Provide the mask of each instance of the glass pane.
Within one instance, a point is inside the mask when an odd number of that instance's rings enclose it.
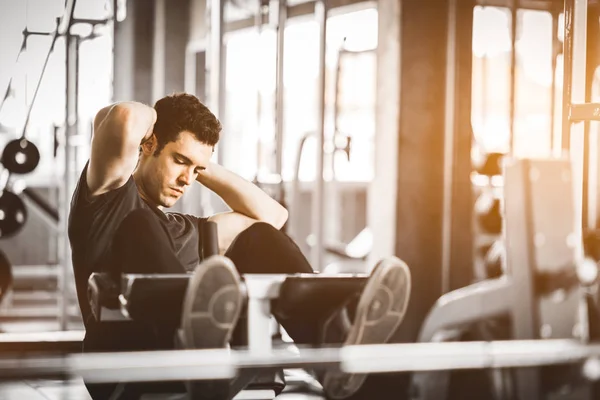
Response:
[[[472,79],[472,125],[475,138],[484,151],[496,151],[503,152],[508,151],[510,144],[510,61],[511,53],[510,10],[506,8],[478,6],[474,8]]]
[[[258,154],[258,148],[259,140],[273,139],[274,135],[274,119],[275,59],[275,33],[271,30],[265,30],[260,33],[254,29],[250,29],[229,33],[226,48],[226,74],[225,78],[226,86],[226,128],[224,134],[228,136],[227,143],[236,143],[226,148],[227,160],[225,164],[230,168],[248,179],[253,179],[262,165],[262,161]]]
[[[248,179],[275,173],[275,105],[276,33],[270,29],[265,29],[259,34],[255,28],[229,34],[227,43],[226,94],[226,134],[236,145],[229,146],[227,152],[228,166]],[[285,181],[294,178],[298,147],[303,137],[312,135],[317,130],[318,50],[318,26],[314,20],[300,19],[289,19],[285,31],[284,68],[284,131],[282,176]],[[339,121],[349,134],[355,135],[354,131],[346,127],[360,127],[351,156],[351,163],[336,160],[337,170],[349,179],[369,179],[372,173],[372,128],[374,124],[375,88],[375,68],[372,56],[351,57],[344,61],[343,102],[344,111]],[[374,8],[360,11],[334,16],[328,19],[326,66],[326,138],[333,138],[333,128],[335,80],[340,46],[356,51],[374,49],[377,39],[377,12]],[[315,174],[316,152],[312,138],[308,138],[299,173],[301,180],[312,180]],[[330,155],[326,165],[329,171],[333,170],[333,161]]]
[[[325,175],[331,178],[335,169],[336,179],[347,180],[370,180],[373,173],[373,146],[376,67],[374,53],[366,52],[377,47],[377,10],[372,8],[330,17],[328,21],[326,59],[326,108],[325,112],[326,126],[325,136],[328,143],[328,154],[325,161]],[[283,169],[284,180],[293,179],[299,143],[305,135],[316,131],[318,122],[316,117],[318,66],[318,26],[313,20],[290,25],[286,30],[285,85],[285,115]],[[336,77],[339,61],[340,67],[337,122],[340,133],[353,137],[349,162],[341,150],[331,155],[335,125]],[[300,165],[299,176],[301,180],[314,180],[317,155],[315,141],[309,138]],[[340,58],[341,48],[350,52],[343,52],[344,56]]]
[[[519,10],[517,15],[519,20],[520,34],[516,43],[516,75],[515,132],[514,151],[515,155],[523,157],[541,157],[550,155],[551,106],[552,84],[552,17],[549,12],[530,10]]]

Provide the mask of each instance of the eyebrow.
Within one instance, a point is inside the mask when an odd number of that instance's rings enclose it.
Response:
[[[175,151],[174,156],[179,158],[182,159],[183,162],[189,165],[193,165],[194,163],[191,159],[180,153],[176,152]],[[206,168],[202,166],[198,166],[199,169],[201,170],[205,170]]]

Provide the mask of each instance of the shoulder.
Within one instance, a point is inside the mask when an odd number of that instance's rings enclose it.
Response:
[[[72,197],[71,208],[72,212],[78,209],[87,209],[91,208],[96,209],[101,208],[107,204],[110,203],[118,207],[118,203],[131,203],[141,199],[139,196],[133,176],[130,176],[124,185],[116,189],[109,191],[97,196],[93,196],[89,188],[87,181],[87,173],[88,163],[83,169]]]

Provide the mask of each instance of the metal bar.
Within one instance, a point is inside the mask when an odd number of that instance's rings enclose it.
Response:
[[[54,222],[54,226],[59,220],[59,211],[54,207],[50,204],[41,196],[32,189],[30,188],[25,188],[22,193],[25,196],[37,205],[46,215],[48,217]]]
[[[256,123],[256,168],[255,181],[260,183],[260,178],[263,170],[264,170],[263,160],[262,156],[264,147],[261,135],[262,129],[262,106],[261,79],[255,79],[256,98],[256,107],[255,111]],[[255,18],[256,37],[259,44],[262,39],[264,20],[263,4],[259,3]],[[260,57],[256,57],[255,62],[258,70],[263,69],[262,60]],[[271,11],[272,3],[268,6]],[[275,124],[277,124],[277,113],[276,116]],[[276,86],[276,92],[278,89],[277,84]],[[275,106],[277,112],[277,103]],[[271,166],[266,167],[270,168]]]
[[[450,0],[448,4],[447,50],[446,57],[445,119],[444,124],[444,186],[442,218],[442,283],[442,295],[450,290],[451,255],[452,239],[452,197],[454,166],[455,117],[456,111],[455,107],[456,101],[456,50],[457,46],[456,35],[457,0]]]
[[[571,104],[569,110],[568,118],[569,122],[594,121],[600,121],[600,103],[581,103],[577,104]]]
[[[112,20],[110,18],[104,19],[99,19],[79,18],[74,18],[72,21],[72,25],[79,24],[99,25],[108,23]]]
[[[61,295],[59,299],[59,322],[62,330],[68,330],[68,303],[71,267],[71,251],[68,236],[68,216],[70,212],[70,197],[72,193],[74,180],[72,176],[73,160],[73,154],[71,146],[71,138],[77,135],[78,113],[78,57],[79,37],[67,35],[66,46],[66,97],[65,122],[64,159],[64,181],[61,187],[60,199],[61,209],[60,222],[62,229],[59,240],[59,244],[61,251],[59,258],[59,264],[63,267],[59,276],[59,288]]]
[[[566,34],[572,35],[572,43],[570,55],[571,61],[567,63],[565,53],[565,66],[570,63],[570,97],[563,97],[563,104],[569,105],[586,103],[586,82],[587,78],[586,69],[587,37],[587,0],[574,0],[572,15],[572,25],[570,30],[565,32],[565,44],[567,43]],[[577,236],[576,254],[582,255],[581,235],[584,222],[583,210],[588,198],[584,198],[584,178],[585,126],[582,122],[574,124],[567,120],[567,130],[569,138],[569,151],[572,163],[573,181],[573,186],[575,194],[575,226],[574,231]],[[565,68],[565,80],[567,77]]]
[[[166,0],[154,0],[154,11],[153,48],[152,71],[152,102],[156,101],[165,95],[165,66],[166,60],[165,56],[166,48]]]
[[[206,4],[209,8],[209,41],[207,63],[209,77],[208,86],[207,97],[209,107],[214,114],[223,121],[224,115],[223,105],[224,103],[224,76],[223,72],[224,64],[224,48],[223,44],[224,26],[224,10],[225,0],[211,0]],[[225,149],[227,146],[226,140],[218,151],[218,158],[220,163],[223,163]]]
[[[516,60],[517,56],[516,51],[516,40],[518,21],[518,12],[519,0],[511,0],[511,46],[510,69],[510,92],[509,109],[510,131],[510,154],[513,154],[515,146],[515,131],[516,97]]]
[[[550,11],[556,2],[552,0],[520,0],[520,8],[529,10]],[[512,0],[477,0],[476,3],[481,6],[494,7],[501,7],[510,8]]]
[[[275,126],[276,154],[276,159],[275,172],[281,177],[283,166],[283,146],[284,124],[284,101],[285,97],[284,78],[284,56],[285,30],[287,18],[287,4],[286,0],[278,0],[277,24],[276,63],[276,96],[275,113],[276,117]],[[281,202],[283,193],[278,193]],[[283,192],[283,184],[279,187]]]
[[[62,229],[59,223],[60,219],[60,211],[51,206],[42,198],[38,194],[33,194],[31,189],[28,188],[23,191],[23,198],[27,207],[35,212],[46,224],[49,227],[56,233],[60,233]]]
[[[555,137],[556,129],[555,131],[556,97],[556,81],[557,61],[557,57],[559,53],[560,43],[558,36],[558,25],[559,13],[557,9],[553,9],[551,13],[552,21],[552,41],[551,64],[551,68],[552,74],[551,78],[550,109],[550,153],[556,156],[555,145]]]
[[[324,246],[324,228],[325,219],[324,217],[325,199],[324,162],[325,118],[326,72],[326,47],[327,7],[326,0],[320,0],[315,5],[315,18],[319,26],[319,68],[317,109],[316,108],[318,122],[316,139],[317,160],[314,187],[312,194],[312,229],[315,240],[311,255],[312,267],[319,272],[323,268]]]
[[[571,111],[572,97],[571,93],[572,89],[572,71],[573,43],[574,5],[576,0],[565,0],[564,13],[564,26],[563,49],[563,99],[562,122],[561,147],[562,151],[568,151],[570,147],[570,141],[571,131],[570,133],[571,122],[570,115]]]
[[[591,363],[598,363],[594,358],[600,356],[600,345],[585,345],[573,340],[533,340],[529,341],[463,342],[372,345],[350,346],[339,348],[300,348],[297,353],[283,348],[264,353],[257,353],[246,350],[232,351],[224,349],[152,351],[131,353],[102,353],[74,354],[52,357],[28,356],[0,359],[0,379],[23,379],[41,377],[50,375],[79,376],[90,382],[147,381],[168,381],[198,379],[226,379],[234,377],[238,369],[322,367],[339,366],[342,371],[350,373],[373,373],[446,370],[527,367],[575,363],[587,360]]]

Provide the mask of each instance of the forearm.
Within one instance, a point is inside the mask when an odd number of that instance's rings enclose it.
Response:
[[[245,179],[218,164],[213,163],[207,170],[203,171],[198,174],[197,181],[220,196],[229,207],[234,211],[262,222],[266,222],[280,229],[287,219],[288,215],[287,210],[258,187]]]

